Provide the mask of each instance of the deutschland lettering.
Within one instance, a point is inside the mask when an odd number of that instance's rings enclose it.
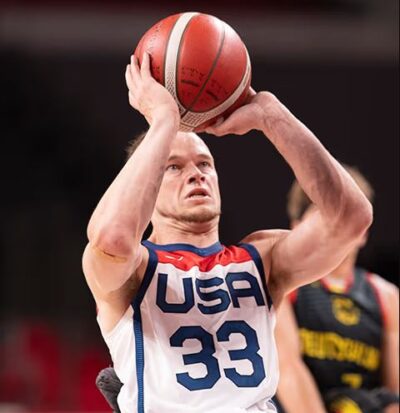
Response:
[[[305,329],[301,329],[300,333],[302,344],[302,349],[303,355],[313,358],[350,362],[354,363],[368,370],[373,371],[379,367],[380,359],[380,351],[376,348],[365,344],[359,341],[348,338],[344,338],[337,334],[332,332],[318,332]]]

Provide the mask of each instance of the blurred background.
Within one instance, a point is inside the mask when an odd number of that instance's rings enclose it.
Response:
[[[253,88],[271,90],[314,132],[334,156],[343,162],[357,166],[376,189],[375,221],[371,229],[369,242],[360,255],[360,264],[393,282],[398,283],[399,185],[398,6],[397,0],[288,0],[173,1],[95,0],[77,1],[3,0],[0,4],[0,88],[1,178],[0,295],[0,412],[110,411],[93,384],[97,373],[111,362],[95,320],[95,306],[81,271],[81,255],[86,242],[86,224],[97,202],[123,164],[127,142],[147,127],[145,121],[129,107],[124,79],[125,67],[142,34],[157,21],[171,14],[184,11],[198,11],[216,15],[236,29],[248,47],[253,67]],[[265,228],[287,228],[286,195],[293,177],[291,171],[266,138],[256,132],[243,137],[205,138],[215,156],[219,171],[223,203],[221,238],[224,243],[235,242],[253,230]]]

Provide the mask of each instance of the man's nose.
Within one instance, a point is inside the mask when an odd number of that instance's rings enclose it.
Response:
[[[204,182],[205,180],[205,176],[202,172],[197,166],[193,166],[189,172],[188,177],[188,182],[191,183],[200,182]]]

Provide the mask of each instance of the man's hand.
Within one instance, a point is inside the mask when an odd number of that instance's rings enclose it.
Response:
[[[143,56],[142,63],[140,69],[138,59],[133,54],[131,57],[131,63],[127,65],[125,76],[129,92],[129,101],[130,105],[141,113],[145,117],[149,124],[152,124],[153,120],[157,118],[161,119],[166,116],[175,116],[179,122],[179,109],[174,99],[167,89],[159,83],[152,77],[150,69],[150,56],[146,51]]]
[[[267,92],[261,92],[257,93],[250,87],[247,103],[237,109],[225,120],[223,118],[219,118],[215,124],[206,128],[205,132],[211,134],[218,136],[221,136],[229,134],[243,135],[251,130],[262,130],[265,114],[266,100],[268,99],[270,94]]]

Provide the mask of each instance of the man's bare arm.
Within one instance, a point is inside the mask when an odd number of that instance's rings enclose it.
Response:
[[[347,172],[328,152],[310,130],[295,117],[275,96],[268,92],[261,92],[257,94],[253,91],[249,103],[236,111],[220,125],[206,130],[211,133],[222,135],[229,133],[243,134],[252,129],[261,130],[268,138],[291,167],[300,185],[316,207],[313,213],[309,214],[295,229],[281,236],[273,246],[270,259],[270,280],[272,284],[271,293],[277,298],[281,297],[288,291],[321,277],[337,266],[363,235],[372,222],[372,206]]]
[[[291,167],[299,183],[316,208],[293,230],[276,242],[271,255],[271,275],[275,284],[281,286],[281,291],[286,292],[324,275],[337,266],[364,234],[372,221],[372,206],[347,172],[328,152],[310,130],[297,119],[273,96],[268,94],[263,101],[264,116],[261,128]]]
[[[376,276],[374,280],[380,292],[383,299],[383,303],[386,318],[385,322],[383,338],[382,350],[383,370],[382,368],[383,380],[383,385],[395,394],[399,394],[399,292],[398,288],[394,285],[381,278]],[[399,404],[397,403],[389,406],[385,409],[385,413],[399,413]]]
[[[278,388],[278,398],[287,413],[309,412],[316,413],[326,413],[324,406],[314,379],[301,357],[300,348],[298,327],[290,304],[286,297],[282,303],[278,311],[275,333],[279,357],[280,377]]]
[[[83,257],[83,267],[90,286],[97,286],[91,292],[99,291],[105,294],[119,289],[131,276],[146,257],[144,250],[140,243],[143,234],[150,221],[169,154],[171,142],[175,138],[179,124],[179,113],[175,102],[169,92],[152,78],[149,69],[149,56],[145,55],[141,69],[134,57],[126,71],[126,81],[128,86],[130,104],[142,113],[151,124],[150,128],[143,141],[125,165],[102,197],[90,220],[87,231],[89,242]]]
[[[399,394],[399,307],[399,291],[397,287],[379,276],[373,275],[371,279],[379,295],[381,301],[384,320],[382,348],[382,362],[383,366],[382,371],[382,379],[383,385],[395,394]]]

